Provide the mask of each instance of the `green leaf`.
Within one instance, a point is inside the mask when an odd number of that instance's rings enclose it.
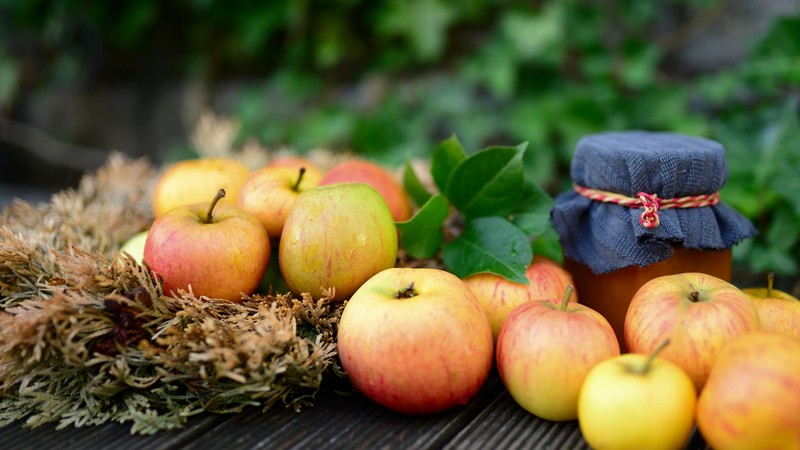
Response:
[[[528,143],[523,143],[516,147],[490,147],[471,156],[458,165],[449,180],[446,193],[449,200],[457,209],[469,217],[479,217],[496,215],[503,216],[507,215],[517,207],[521,197],[524,184],[524,176],[523,155]]]
[[[400,232],[401,244],[408,254],[416,258],[430,258],[435,257],[443,242],[443,225],[449,214],[449,205],[443,194],[436,194],[429,199],[409,221],[395,223]]]
[[[502,276],[511,281],[529,285],[525,272],[533,257],[530,243],[523,232],[506,219],[499,217],[484,217],[469,221],[464,231],[459,238],[448,244],[443,250],[442,259],[447,270],[462,278],[476,273],[487,272]]]
[[[431,194],[422,183],[419,179],[409,159],[407,160],[404,167],[403,184],[404,188],[417,206],[423,205],[431,198]]]
[[[439,144],[432,157],[431,164],[431,173],[435,183],[440,192],[447,192],[447,187],[450,177],[458,165],[467,158],[463,148],[457,137],[454,135],[448,139]]]
[[[518,227],[529,236],[537,236],[552,228],[550,221],[550,212],[554,203],[553,199],[533,181],[525,178],[522,196],[517,208],[511,214],[511,222]]]

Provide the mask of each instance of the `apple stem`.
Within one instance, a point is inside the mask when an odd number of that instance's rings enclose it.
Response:
[[[568,307],[569,301],[574,291],[574,287],[571,285],[567,285],[560,307],[560,309],[562,312],[566,311]]]
[[[689,295],[689,297],[690,301],[695,302],[695,303],[699,301],[699,297],[700,295],[698,291],[694,290]]]
[[[769,272],[767,275],[767,289],[766,298],[771,298],[772,296],[772,292],[774,285],[774,279],[775,277],[774,272]]]
[[[295,183],[292,187],[293,192],[294,191],[298,191],[299,190],[299,186],[303,178],[306,171],[306,167],[300,167],[298,177]]]
[[[409,286],[402,290],[398,290],[397,294],[397,298],[403,299],[404,298],[411,298],[418,294],[414,291],[414,282],[412,282]]]
[[[220,200],[226,196],[226,193],[224,189],[219,189],[211,203],[207,213],[205,223],[212,223],[213,219],[213,211],[216,205]]]
[[[655,349],[651,352],[644,364],[642,368],[642,374],[648,373],[653,362],[656,357],[671,341],[667,338]]]

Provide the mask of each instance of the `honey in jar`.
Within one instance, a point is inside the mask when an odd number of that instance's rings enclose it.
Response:
[[[603,133],[585,137],[577,144],[571,164],[572,189],[557,196],[551,217],[564,253],[564,267],[572,274],[581,302],[602,314],[612,326],[624,351],[623,325],[628,306],[634,294],[645,282],[658,276],[689,272],[702,272],[730,281],[732,268],[732,246],[757,233],[752,223],[720,199],[719,192],[728,177],[723,145],[709,139],[662,132],[628,131]]]

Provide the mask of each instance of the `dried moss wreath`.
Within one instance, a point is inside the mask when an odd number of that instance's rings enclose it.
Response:
[[[266,409],[278,402],[297,409],[310,403],[325,376],[342,376],[336,358],[335,330],[343,305],[329,301],[330,294],[316,301],[309,296],[255,295],[238,304],[195,296],[184,292],[180,298],[163,295],[159,281],[133,259],[116,254],[122,242],[151,223],[149,196],[158,170],[145,160],[133,161],[115,153],[99,171],[85,175],[78,188],[55,194],[49,203],[34,205],[17,200],[0,213],[0,426],[22,419],[31,427],[59,421],[59,427],[89,425],[112,421],[132,423],[132,433],[150,433],[184,426],[188,417],[201,411],[234,412],[254,404]]]

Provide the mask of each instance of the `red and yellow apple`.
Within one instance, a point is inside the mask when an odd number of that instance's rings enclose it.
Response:
[[[568,286],[562,299],[534,300],[520,304],[512,310],[502,326],[496,345],[498,371],[505,386],[516,402],[526,410],[541,418],[556,421],[576,420],[577,416],[578,395],[583,381],[590,369],[600,362],[620,354],[619,345],[615,334],[608,321],[595,311],[581,304],[568,302],[574,288]]]
[[[705,383],[711,368],[720,350],[739,335],[760,328],[758,313],[747,295],[735,286],[719,278],[704,273],[690,272],[658,277],[647,282],[636,292],[629,306],[624,325],[624,335],[628,350],[634,353],[650,353],[664,340],[669,339],[672,343],[662,354],[663,358],[671,361],[689,373],[699,393]]]
[[[467,403],[482,387],[492,367],[493,340],[488,320],[474,296],[458,277],[444,270],[424,268],[390,268],[371,277],[354,293],[344,308],[339,324],[337,341],[342,365],[355,389],[374,401],[392,410],[409,414],[434,413]]]
[[[309,183],[316,185],[321,180],[325,173],[324,170],[310,160],[301,156],[291,155],[276,157],[266,164],[266,167],[281,167],[290,169],[297,173],[301,167],[305,169],[305,175],[308,179]]]
[[[343,162],[330,169],[319,182],[319,186],[349,182],[361,182],[369,185],[378,191],[387,204],[395,222],[407,221],[411,217],[412,213],[410,201],[404,189],[397,179],[390,172],[379,165],[365,160],[354,159]]]
[[[605,360],[590,370],[581,388],[578,401],[578,423],[584,438],[593,449],[633,449],[676,450],[685,448],[693,429],[697,394],[693,382],[683,369],[671,362],[656,355],[669,341],[665,341],[650,354],[628,353]]]
[[[716,449],[746,450],[777,449],[800,449],[800,339],[761,330],[743,335],[726,346],[720,353],[712,369],[705,387],[700,395],[697,407],[697,421],[700,432],[710,446]]]
[[[800,339],[800,299],[780,290],[773,288],[774,280],[774,275],[770,271],[766,288],[746,288],[742,291],[749,296],[759,314],[760,323],[763,330],[775,332]]]
[[[237,206],[251,214],[262,223],[270,238],[276,240],[280,238],[286,218],[300,193],[316,186],[319,180],[318,175],[311,174],[303,167],[296,170],[277,166],[272,167],[266,166],[251,173],[243,185],[237,201]]]
[[[241,300],[243,294],[248,295],[253,293],[259,285],[269,260],[271,249],[267,234],[262,225],[250,214],[232,205],[217,203],[225,194],[221,189],[211,203],[187,205],[174,208],[155,220],[149,230],[144,249],[144,259],[153,271],[163,279],[163,291],[168,294],[181,290],[192,291],[195,295],[236,301]]]
[[[376,190],[364,183],[343,183],[310,189],[299,195],[285,222],[278,249],[280,270],[286,283],[294,293],[306,292],[317,298],[325,288],[335,287],[335,300],[344,300],[354,293],[363,283],[378,272],[394,266],[398,249],[397,230],[386,204]]]
[[[558,298],[564,293],[567,286],[573,285],[573,280],[569,272],[553,261],[540,255],[536,255],[526,270],[526,276],[531,284],[527,285],[510,281],[501,276],[489,273],[479,273],[467,277],[463,280],[475,295],[486,313],[492,328],[494,337],[496,338],[505,319],[514,307],[527,301]],[[571,297],[570,301],[579,302],[576,294]]]
[[[177,162],[169,167],[161,174],[153,192],[152,202],[154,217],[159,217],[168,211],[179,206],[207,202],[221,189],[226,190],[226,197],[221,203],[235,205],[241,188],[249,174],[249,169],[243,164],[233,160],[222,158],[200,158]]]

